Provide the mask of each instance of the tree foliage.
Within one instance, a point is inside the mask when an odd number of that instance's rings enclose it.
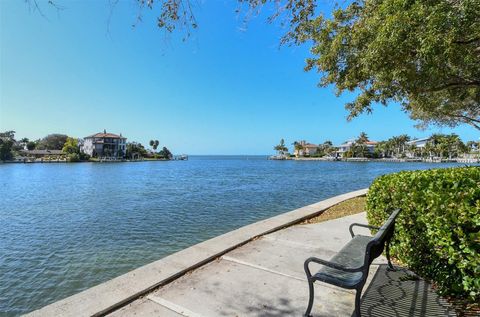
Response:
[[[279,143],[279,144],[274,147],[274,151],[275,150],[281,154],[287,153],[288,151],[288,149],[285,144],[285,140],[282,138]]]
[[[68,137],[65,142],[62,149],[63,152],[69,154],[78,153],[80,152],[78,144],[78,140],[74,138],[70,137]]]
[[[306,70],[317,70],[321,75],[320,86],[334,85],[338,94],[347,91],[354,91],[359,93],[354,101],[346,105],[352,118],[364,112],[371,112],[375,103],[386,105],[392,101],[400,103],[404,111],[410,114],[412,118],[420,120],[425,125],[430,123],[454,126],[460,123],[467,123],[480,130],[480,0],[426,0],[408,1],[386,0],[353,1],[344,9],[340,8],[335,11],[332,18],[328,19],[321,15],[300,24],[297,32],[292,37],[297,44],[312,40],[312,57],[307,60]]]
[[[459,154],[468,152],[468,148],[466,146],[461,140],[459,136],[455,134],[446,135],[442,134],[432,134],[432,140],[430,144],[428,144],[428,150],[436,154],[434,155],[441,158],[448,158],[450,159],[458,156]]]
[[[364,144],[369,141],[368,135],[364,132],[361,132],[359,136],[356,140],[355,142],[359,144]]]
[[[408,156],[418,158],[434,158],[434,157],[442,159],[446,158],[451,159],[476,150],[479,142],[470,141],[465,144],[457,134],[434,134],[426,141],[426,145],[423,147],[418,147],[408,142],[411,140],[410,136],[403,134],[404,135],[394,136],[387,140],[378,142],[375,147],[375,153],[377,157],[394,157],[399,158]]]
[[[366,145],[366,143],[370,141],[369,140],[368,136],[365,132],[361,132],[357,139],[354,142],[351,149],[350,149],[352,158],[353,157],[366,157],[370,156],[370,154]]]
[[[67,138],[63,146],[62,151],[67,154],[67,158],[69,162],[73,162],[86,161],[90,159],[89,155],[80,151],[79,142],[79,140],[75,138],[71,137],[67,137]]]
[[[67,140],[68,136],[63,134],[50,134],[43,138],[43,139],[39,140],[36,148],[39,149],[58,150],[62,150],[62,149],[64,145]]]
[[[155,152],[156,151],[159,145],[159,141],[157,140],[151,140],[150,139],[149,144],[152,148]]]
[[[173,158],[173,155],[168,148],[164,147],[163,147],[161,151],[158,153],[159,157],[169,160]]]
[[[130,142],[126,144],[126,157],[130,159],[132,159],[146,156],[147,155],[147,151],[144,146],[140,143],[134,142]]]
[[[37,144],[35,142],[31,141],[30,141],[26,144],[27,150],[33,150],[35,149]]]
[[[191,36],[192,31],[198,27],[198,23],[195,14],[195,10],[198,3],[191,0],[136,0],[139,10],[138,9],[137,21],[141,21],[145,8],[157,13],[157,23],[158,27],[170,33],[174,31],[182,32],[184,40]],[[269,18],[270,22],[282,17],[282,24],[291,26],[293,32],[298,24],[314,13],[316,6],[316,0],[237,0],[238,5],[236,11],[237,14],[242,13],[244,22],[248,21],[251,17],[257,15],[263,5],[273,5],[274,8],[273,13]],[[285,42],[287,37],[285,36]]]
[[[382,176],[376,179],[370,187],[367,197],[366,211],[369,223],[374,226],[383,224],[391,211],[397,208],[401,209],[396,225],[396,231],[391,244],[391,254],[423,277],[433,280],[437,290],[445,294],[469,297],[474,302],[479,302],[480,296],[480,167],[466,167],[462,168],[434,169],[423,171],[406,171]]]
[[[15,131],[6,131],[1,133],[0,134],[0,160],[2,161],[11,160],[13,157],[13,147],[15,143],[14,134],[15,136]]]
[[[337,148],[334,147],[332,142],[329,140],[325,140],[321,145],[320,143],[315,154],[314,155],[314,156],[319,157],[330,156],[334,154],[337,149]]]

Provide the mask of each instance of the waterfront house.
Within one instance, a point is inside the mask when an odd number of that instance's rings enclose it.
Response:
[[[300,141],[299,144],[300,144],[300,148],[294,150],[294,155],[298,157],[306,156],[310,156],[314,155],[319,147],[319,145],[310,143],[308,143],[305,141]]]
[[[342,144],[337,146],[338,150],[336,152],[336,156],[339,157],[344,157],[346,152],[349,152],[356,144],[357,143],[353,140],[347,140]],[[375,150],[375,146],[379,143],[378,142],[372,141],[365,141],[364,145],[367,151],[371,154],[373,154]]]
[[[418,148],[421,148],[426,146],[431,139],[432,138],[424,138],[420,139],[416,139],[408,142],[406,142],[407,146],[412,146],[412,145]]]
[[[62,150],[52,150],[44,149],[42,150],[36,149],[32,150],[20,150],[19,152],[22,156],[29,157],[38,158],[42,158],[54,156],[62,156],[62,157],[66,155]]]
[[[419,154],[415,152],[418,152],[423,153],[426,146],[430,141],[431,143],[431,138],[423,138],[421,139],[417,139],[406,142],[406,156],[409,158],[414,158]],[[418,149],[418,151],[412,150],[414,149]]]
[[[117,157],[124,158],[126,151],[126,142],[127,138],[123,137],[122,134],[118,135],[111,133],[107,133],[105,129],[103,133],[97,133],[90,136],[85,137],[82,145],[81,146],[81,151],[93,157]]]
[[[370,154],[373,154],[375,150],[375,146],[379,143],[375,141],[368,141],[363,144],[365,144],[367,149]]]
[[[346,152],[350,151],[350,150],[353,146],[355,144],[354,140],[348,140],[343,143],[337,146],[338,150],[336,152],[336,156],[339,157],[344,157]]]

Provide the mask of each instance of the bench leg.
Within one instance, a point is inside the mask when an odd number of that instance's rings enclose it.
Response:
[[[387,243],[386,246],[386,254],[389,270],[393,271],[395,270],[391,262],[390,256],[390,252],[389,243]]]
[[[313,306],[314,296],[314,289],[313,282],[310,280],[308,280],[309,288],[309,299],[308,306],[304,315],[305,317],[309,317],[311,316],[310,314]]]
[[[355,317],[361,317],[360,306],[360,302],[362,290],[363,287],[360,288],[356,290],[355,303]]]

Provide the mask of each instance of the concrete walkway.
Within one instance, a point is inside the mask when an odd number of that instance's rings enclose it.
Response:
[[[110,314],[111,317],[130,316],[178,316],[302,316],[306,307],[308,296],[308,288],[303,267],[303,261],[311,255],[326,259],[331,258],[350,238],[348,227],[353,222],[367,223],[365,213],[349,216],[317,224],[297,225],[266,235],[238,248],[158,289]],[[369,306],[363,305],[364,316],[369,316],[378,311],[380,317],[384,311],[394,311],[393,316],[455,316],[427,285],[422,287],[423,292],[430,296],[427,303],[419,301],[419,307],[407,303],[412,300],[401,289],[399,274],[407,275],[400,270],[396,277],[398,284],[390,289],[387,294],[401,295],[405,309],[390,309],[396,302],[374,295]],[[344,290],[327,284],[317,283],[315,287],[316,297],[313,312],[313,316],[351,316],[354,309],[354,291]],[[373,263],[364,292],[375,294],[375,289],[389,284],[384,278],[378,278],[377,269],[382,277],[386,276],[385,259],[381,256]],[[374,275],[382,284],[368,287]],[[369,234],[360,228],[356,232],[363,234]],[[436,314],[428,315],[429,310]]]

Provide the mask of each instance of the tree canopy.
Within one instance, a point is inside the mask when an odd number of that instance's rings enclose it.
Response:
[[[147,152],[147,151],[144,146],[140,143],[134,142],[130,142],[126,144],[126,157],[132,159],[146,156]]]
[[[62,148],[62,151],[65,153],[69,154],[80,153],[80,151],[77,139],[71,137],[67,137],[67,138]]]
[[[173,158],[173,155],[168,148],[164,147],[163,147],[161,151],[159,151],[158,156],[169,160]]]
[[[36,148],[39,149],[58,150],[62,150],[63,147],[68,137],[67,135],[59,134],[51,134],[38,141]]]
[[[411,117],[421,121],[424,126],[431,123],[452,126],[465,122],[480,130],[480,0],[427,0],[407,1],[385,0],[352,1],[345,9],[338,8],[333,14],[332,18],[328,19],[321,15],[300,23],[292,39],[297,43],[312,41],[312,57],[307,60],[306,70],[317,70],[321,75],[320,86],[334,85],[338,95],[347,90],[358,92],[356,99],[346,105],[352,118],[364,112],[371,112],[375,103],[386,105],[390,102],[398,102]]]
[[[288,148],[286,147],[284,139],[282,138],[279,143],[279,144],[274,147],[274,150],[278,151],[280,154],[284,154],[284,153],[288,152]]]
[[[150,140],[149,144],[152,148],[155,152],[156,151],[159,145],[159,141],[157,140]]]
[[[15,131],[6,131],[0,133],[0,160],[2,161],[9,160],[13,158],[13,152],[12,154],[13,147],[15,143]]]

